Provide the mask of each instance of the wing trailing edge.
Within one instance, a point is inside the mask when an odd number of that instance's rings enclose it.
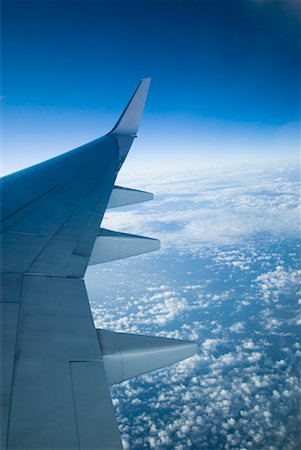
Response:
[[[191,341],[149,336],[120,333],[99,329],[97,329],[97,332],[103,358],[104,365],[108,382],[111,385],[115,384],[180,361],[194,355],[197,349],[197,345]]]

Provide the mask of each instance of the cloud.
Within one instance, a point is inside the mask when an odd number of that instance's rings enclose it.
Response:
[[[230,326],[229,330],[233,333],[238,333],[242,332],[245,328],[245,326],[244,322],[236,322],[236,323],[231,326]]]
[[[216,348],[216,346],[220,343],[219,339],[212,339],[208,338],[207,340],[206,338],[202,345],[202,348],[206,351],[211,351],[211,350]]]
[[[260,275],[256,278],[256,281],[259,285],[262,291],[262,295],[265,302],[268,303],[269,301],[278,302],[281,294],[290,293],[294,288],[298,288],[300,284],[301,280],[301,270],[295,270],[291,269],[285,270],[284,266],[278,265],[275,270],[264,273]]]
[[[293,171],[278,169],[239,173],[226,173],[188,181],[180,177],[169,184],[164,179],[157,184],[160,197],[155,202],[111,213],[112,228],[152,235],[154,229],[167,243],[161,252],[89,269],[87,285],[97,326],[119,331],[196,340],[200,350],[194,357],[172,366],[134,379],[112,388],[113,399],[125,448],[135,450],[155,448],[161,450],[196,448],[200,450],[211,448],[227,450],[242,449],[255,450],[259,448],[297,450],[299,446],[298,437],[300,422],[299,401],[301,397],[298,368],[300,357],[298,316],[298,294],[299,286],[298,250],[295,239],[296,223],[289,223],[297,212],[296,179]],[[180,223],[179,227],[161,229],[164,221]],[[160,221],[159,228],[153,224]]]
[[[210,448],[225,449],[244,448],[257,449],[259,445],[265,448],[279,448],[285,441],[285,448],[296,449],[294,432],[297,433],[298,419],[294,416],[300,395],[297,377],[292,377],[289,367],[282,372],[274,372],[273,377],[266,373],[274,368],[268,360],[263,361],[262,373],[258,373],[258,367],[253,365],[251,373],[248,364],[241,366],[239,372],[235,372],[235,366],[229,367],[229,356],[219,359],[223,375],[213,369],[201,376],[191,376],[202,363],[202,358],[198,357],[192,365],[182,363],[182,369],[178,371],[176,366],[156,374],[144,376],[142,381],[143,391],[140,395],[136,390],[137,381],[129,382],[123,395],[121,386],[114,388],[113,392],[125,405],[129,399],[138,396],[144,412],[135,421],[126,407],[127,415],[122,417],[122,423],[127,424],[132,434],[127,434],[129,449],[147,448],[167,449],[176,447],[185,449],[192,448],[206,449]],[[290,424],[290,429],[282,422],[285,416]],[[147,436],[143,441],[139,440],[142,436]],[[134,393],[129,396],[131,388]],[[150,388],[158,385],[158,389]],[[296,401],[292,400],[296,395]]]
[[[177,177],[160,182],[156,180],[144,187],[158,192],[154,202],[117,211],[110,211],[106,214],[103,226],[126,231],[152,235],[161,239],[163,250],[172,247],[183,249],[196,250],[205,245],[230,244],[239,243],[256,235],[268,234],[271,238],[282,237],[296,237],[300,234],[298,183],[290,169],[266,168],[261,170],[213,172],[210,177],[206,174],[196,174],[190,179]],[[249,266],[246,262],[232,257],[226,263],[241,270],[248,270]]]

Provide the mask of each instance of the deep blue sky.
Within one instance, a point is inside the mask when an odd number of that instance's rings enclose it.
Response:
[[[61,152],[95,137],[110,129],[139,80],[145,76],[151,76],[153,80],[143,124],[142,140],[139,144],[139,156],[141,164],[155,154],[161,155],[164,165],[173,156],[181,163],[183,146],[187,155],[204,163],[210,153],[217,160],[235,160],[238,155],[245,160],[256,158],[290,157],[297,154],[299,109],[300,105],[300,66],[299,53],[300,3],[293,0],[184,0],[157,0],[145,1],[119,0],[79,1],[67,0],[53,1],[6,0],[2,6],[2,92],[4,135],[3,171],[8,171]]]

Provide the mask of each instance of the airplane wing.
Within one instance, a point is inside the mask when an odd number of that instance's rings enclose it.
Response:
[[[116,177],[136,135],[151,79],[143,79],[139,85],[116,125],[110,133],[74,150],[1,179],[1,429],[2,449],[122,449],[121,442],[108,386],[193,355],[196,348],[195,344],[187,341],[139,336],[95,329],[83,278],[89,264],[97,264],[158,249],[158,240],[100,229],[105,209],[152,199],[152,194],[115,185]]]

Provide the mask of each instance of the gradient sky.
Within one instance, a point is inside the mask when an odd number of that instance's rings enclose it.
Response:
[[[129,170],[193,168],[199,166],[258,160],[298,160],[300,103],[300,3],[296,0],[145,0],[101,0],[97,1],[51,0],[3,0],[2,5],[2,108],[3,139],[2,168],[4,174],[63,152],[106,133],[113,125],[140,79],[150,75],[153,80],[139,138],[127,163]]]

